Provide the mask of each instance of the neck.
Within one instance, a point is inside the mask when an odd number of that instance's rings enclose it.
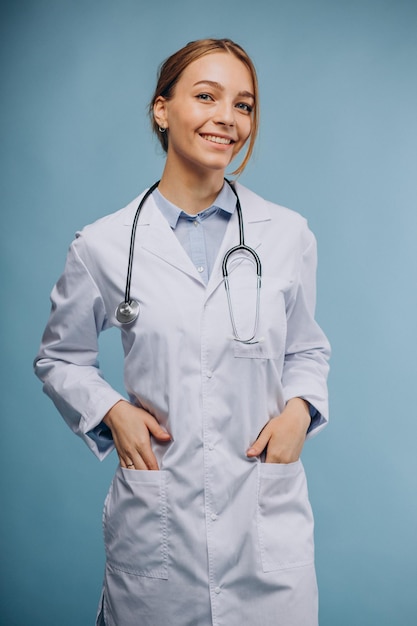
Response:
[[[167,161],[158,189],[164,197],[187,213],[193,215],[197,214],[212,205],[215,199],[222,188],[224,183],[224,171],[205,172],[202,174],[198,172],[188,170],[181,174],[171,171]]]

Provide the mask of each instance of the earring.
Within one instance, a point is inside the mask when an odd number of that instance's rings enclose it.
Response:
[[[160,133],[164,133],[166,130],[166,128],[164,127],[160,127],[159,125],[159,131]]]

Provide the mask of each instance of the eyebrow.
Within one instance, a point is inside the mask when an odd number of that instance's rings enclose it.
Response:
[[[202,80],[195,83],[194,82],[194,86],[196,86],[202,84],[207,84],[219,90],[224,91],[224,86],[219,83],[215,81],[207,80]],[[238,96],[243,97],[249,97],[255,100],[255,97],[251,92],[247,91],[240,91],[239,93],[238,91]]]

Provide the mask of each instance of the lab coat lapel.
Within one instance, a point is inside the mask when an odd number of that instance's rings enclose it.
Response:
[[[240,199],[242,210],[244,228],[245,244],[256,250],[262,258],[261,244],[263,232],[271,218],[268,204],[257,196],[241,185],[236,182],[235,186]],[[222,244],[216,259],[207,287],[206,299],[208,299],[223,281],[222,266],[224,255],[231,248],[239,243],[239,227],[237,211],[235,210],[229,221]],[[233,266],[236,268],[237,264]]]
[[[151,195],[147,200],[142,209],[137,227],[135,247],[140,248],[156,256],[169,264],[173,267],[187,274],[199,282],[203,285],[205,285],[188,255],[176,237],[168,223],[159,210]],[[130,213],[125,223],[128,226],[132,227],[134,213]],[[140,196],[137,202],[139,205]]]

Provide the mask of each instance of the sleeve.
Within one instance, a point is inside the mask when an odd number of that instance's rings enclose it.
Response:
[[[298,279],[295,285],[292,299],[287,308],[287,334],[283,376],[284,397],[286,402],[294,397],[300,397],[306,400],[310,406],[310,413],[312,421],[307,435],[317,434],[326,424],[328,420],[328,395],[327,390],[328,362],[330,355],[330,345],[325,335],[315,320],[317,253],[316,241],[311,231],[306,227],[303,250],[299,266]]]
[[[36,375],[42,380],[44,391],[52,400],[70,428],[83,439],[98,458],[103,459],[114,447],[110,431],[102,422],[103,417],[111,407],[123,397],[105,381],[99,369],[98,358],[98,334],[108,326],[104,303],[98,288],[90,273],[77,252],[77,240],[74,241],[69,251],[64,272],[53,289],[51,296],[51,312],[34,365]]]

